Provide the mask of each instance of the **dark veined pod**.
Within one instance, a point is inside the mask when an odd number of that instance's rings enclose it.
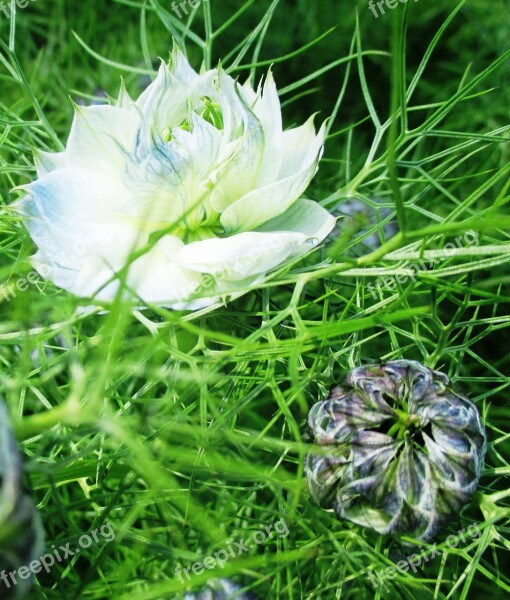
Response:
[[[444,373],[432,370],[415,361],[397,360],[381,364],[373,364],[350,371],[341,385],[333,389],[328,400],[315,404],[309,412],[307,437],[323,448],[322,454],[308,454],[305,471],[310,491],[314,499],[322,508],[335,511],[338,516],[385,534],[411,535],[423,541],[432,538],[441,526],[444,519],[467,503],[478,485],[486,450],[486,434],[477,408],[471,401],[453,388],[449,379]]]
[[[0,397],[0,599],[7,600],[24,598],[30,590],[32,583],[32,577],[24,578],[30,563],[42,555],[44,544],[44,534],[40,518],[34,503],[31,498],[23,493],[21,481],[22,467],[21,456],[12,431],[7,408]],[[22,567],[26,567],[24,577],[19,576],[18,571]]]
[[[256,596],[250,592],[239,593],[242,589],[242,587],[229,579],[221,578],[223,579],[213,579],[209,581],[205,587],[198,592],[195,593],[189,592],[184,595],[184,600],[227,600],[234,598],[237,600],[258,600]]]

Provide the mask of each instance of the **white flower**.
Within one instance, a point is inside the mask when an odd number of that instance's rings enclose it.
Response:
[[[334,227],[335,219],[316,202],[300,198],[316,172],[325,137],[324,125],[317,135],[312,120],[299,127],[283,132],[279,99],[271,72],[267,75],[264,86],[254,91],[249,83],[241,86],[220,68],[197,74],[180,51],[175,48],[170,65],[162,64],[156,79],[134,102],[123,88],[115,105],[77,107],[65,152],[54,154],[43,152],[36,153],[37,181],[22,187],[27,193],[20,203],[30,235],[39,248],[32,260],[40,274],[79,297],[88,297],[103,305],[113,299],[121,284],[137,303],[160,305],[180,309],[196,309],[214,303],[218,298],[261,281],[266,273],[293,257],[301,255],[325,238]]]

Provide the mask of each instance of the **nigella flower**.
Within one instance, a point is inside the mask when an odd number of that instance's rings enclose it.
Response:
[[[28,566],[32,561],[41,556],[43,550],[44,534],[39,515],[32,499],[23,492],[21,481],[22,466],[20,453],[13,434],[7,409],[0,397],[0,599],[7,600],[25,597],[31,587],[32,579]],[[21,578],[18,574],[21,567],[25,568],[28,577]],[[10,577],[10,573],[14,573],[14,580]]]
[[[433,537],[446,517],[458,511],[470,498],[477,486],[481,474],[486,448],[486,436],[477,408],[471,401],[452,388],[450,381],[445,374],[428,368],[415,361],[399,360],[357,368],[349,372],[341,386],[334,388],[328,400],[315,404],[310,411],[308,422],[308,436],[324,449],[324,454],[308,455],[306,473],[311,494],[322,508],[335,510],[338,516],[384,533],[408,534],[424,540]]]
[[[284,132],[279,98],[271,72],[256,91],[248,82],[241,86],[221,68],[197,74],[178,49],[174,49],[170,65],[162,64],[154,82],[135,101],[122,89],[116,104],[77,108],[65,151],[54,154],[43,152],[36,153],[37,181],[22,187],[28,195],[20,202],[28,230],[39,250],[32,260],[42,276],[78,296],[92,298],[103,304],[113,300],[120,286],[138,303],[193,309],[212,304],[221,297],[259,283],[269,271],[304,253],[324,239],[334,227],[335,219],[316,202],[301,198],[318,168],[325,137],[324,125],[317,134],[312,121]]]

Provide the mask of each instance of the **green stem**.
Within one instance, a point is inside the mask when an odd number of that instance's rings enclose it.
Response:
[[[26,417],[14,424],[14,430],[18,439],[23,440],[39,434],[58,425],[63,425],[76,426],[94,421],[94,417],[84,407],[79,405],[75,398],[71,397],[63,403],[49,410]]]

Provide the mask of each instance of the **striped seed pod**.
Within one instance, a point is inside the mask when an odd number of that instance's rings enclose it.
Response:
[[[380,364],[373,364],[351,370],[341,385],[333,389],[329,398],[314,405],[309,412],[307,437],[323,448],[323,452],[307,456],[306,473],[311,495],[322,508],[335,511],[338,516],[385,534],[411,535],[426,541],[434,536],[447,516],[459,510],[470,498],[478,485],[486,450],[486,436],[478,410],[472,402],[453,388],[449,379],[444,373],[432,370],[415,361],[398,360]]]

